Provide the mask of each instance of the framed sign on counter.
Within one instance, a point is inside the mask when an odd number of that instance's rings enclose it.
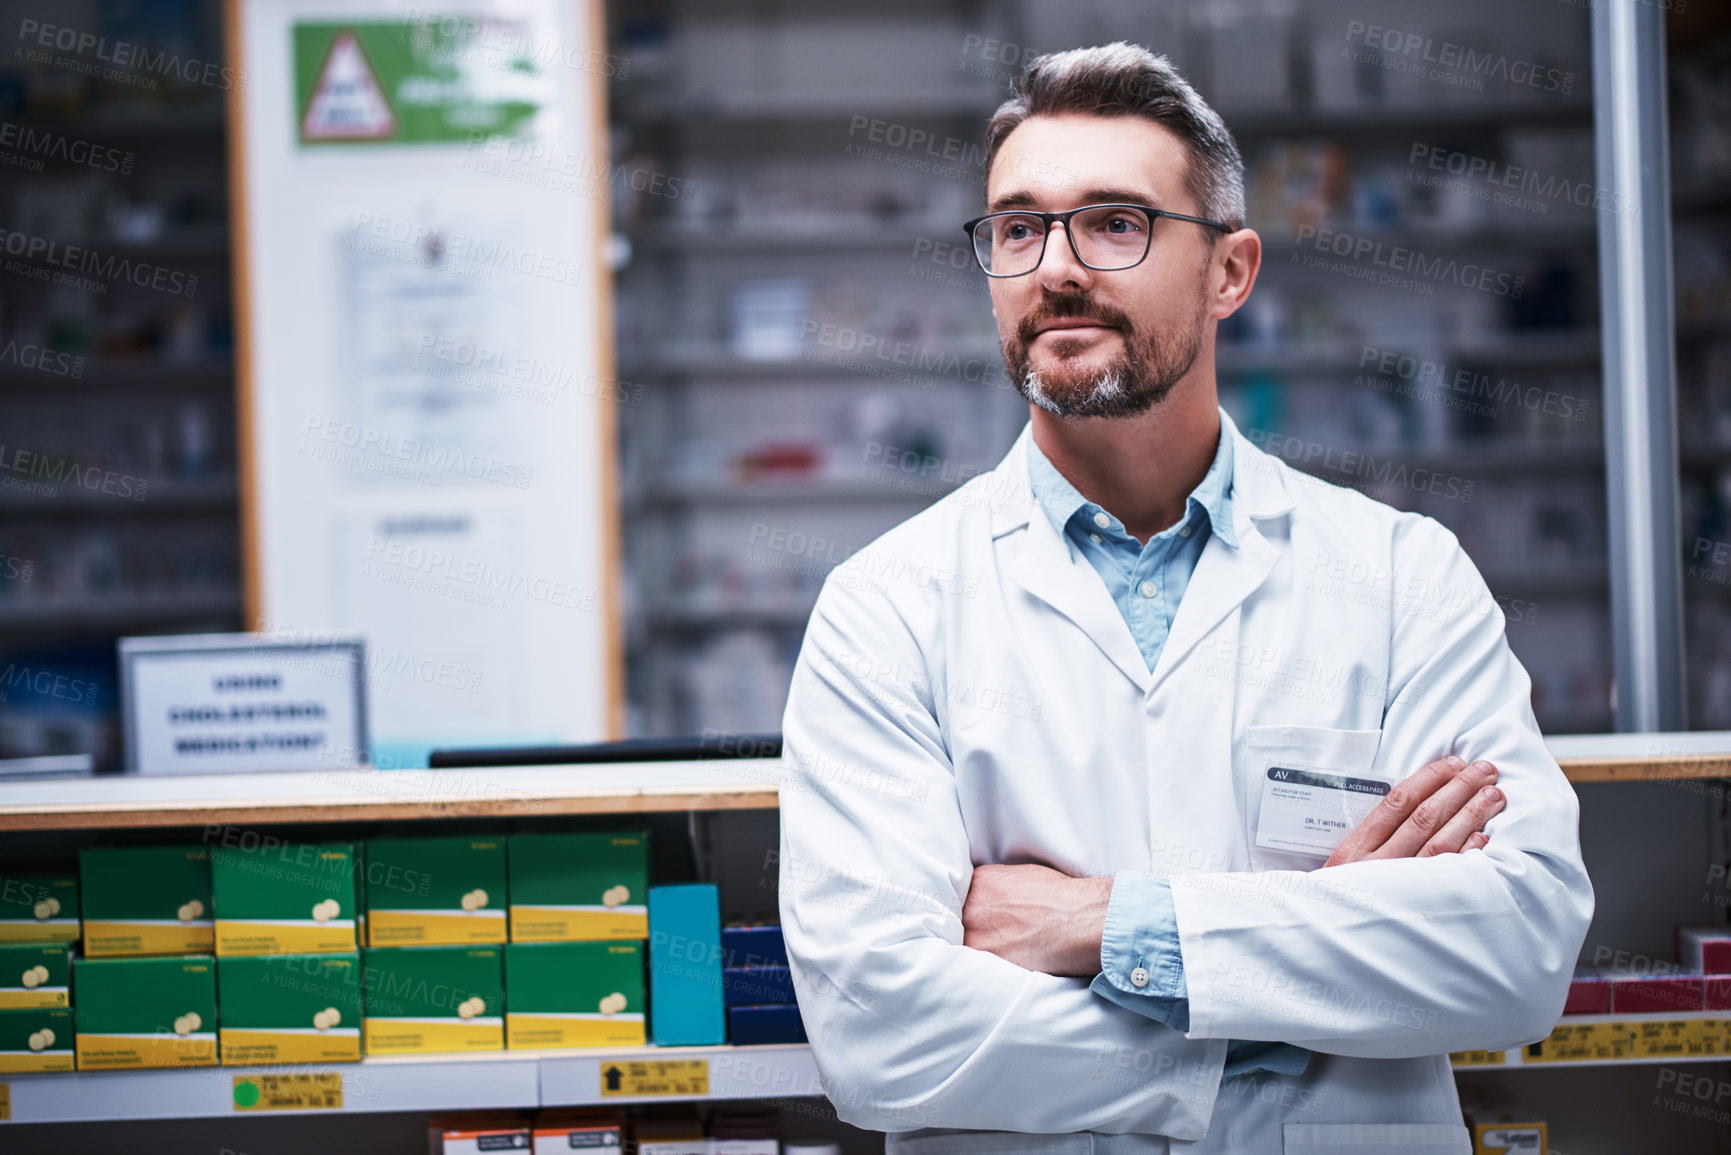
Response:
[[[611,275],[605,260],[609,188],[604,86],[608,69],[599,1],[507,0],[440,5],[437,13],[390,3],[317,0],[227,0],[229,51],[242,79],[229,94],[240,376],[241,453],[247,608],[252,629],[277,637],[343,630],[366,638],[372,757],[379,766],[421,766],[432,747],[589,742],[623,735],[623,650],[615,613],[618,558],[613,408],[624,394],[613,376]]]

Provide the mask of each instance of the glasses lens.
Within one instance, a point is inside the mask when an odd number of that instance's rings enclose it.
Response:
[[[1134,208],[1106,206],[1078,213],[1071,221],[1071,237],[1083,262],[1093,268],[1103,270],[1123,269],[1136,265],[1146,257],[1150,241],[1150,219],[1148,214]]]
[[[986,218],[975,227],[973,236],[975,251],[982,268],[989,274],[1000,276],[1019,275],[1030,271],[1038,264],[1043,246],[1045,229],[1040,217],[1008,213]]]

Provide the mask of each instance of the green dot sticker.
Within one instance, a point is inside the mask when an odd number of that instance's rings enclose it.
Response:
[[[257,1082],[250,1079],[236,1079],[233,1088],[233,1097],[235,1105],[240,1108],[250,1108],[256,1105],[261,1097],[261,1091]]]

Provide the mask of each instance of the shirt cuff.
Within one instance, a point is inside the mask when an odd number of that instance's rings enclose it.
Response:
[[[1175,910],[1168,880],[1150,873],[1126,870],[1116,872],[1102,936],[1101,971],[1089,988],[1113,1002],[1180,1030],[1188,1030],[1187,994]]]

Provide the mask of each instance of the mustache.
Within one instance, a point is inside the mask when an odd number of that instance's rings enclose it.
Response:
[[[1031,343],[1037,336],[1041,325],[1060,318],[1070,318],[1091,320],[1107,327],[1127,332],[1132,328],[1130,320],[1126,314],[1110,306],[1097,303],[1082,295],[1047,295],[1037,307],[1018,322],[1017,337],[1023,345]]]

